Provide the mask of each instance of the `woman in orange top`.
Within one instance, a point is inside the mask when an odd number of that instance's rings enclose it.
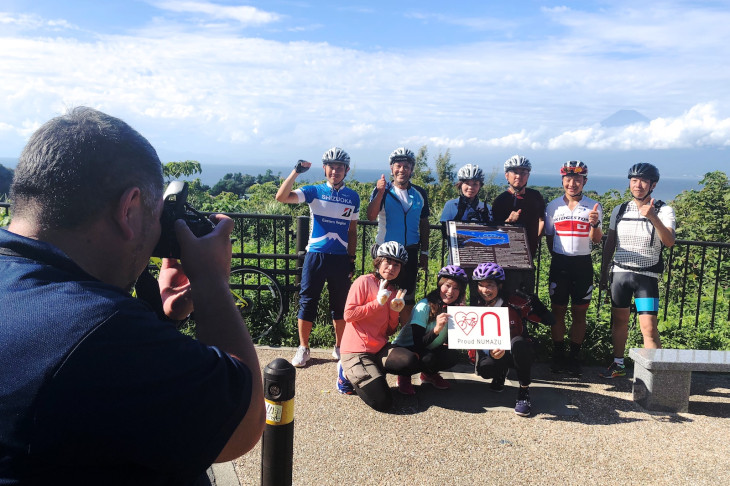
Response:
[[[384,412],[392,407],[392,396],[385,374],[410,375],[419,370],[418,357],[406,349],[393,347],[388,341],[388,337],[396,331],[399,323],[399,313],[404,305],[403,296],[407,289],[397,290],[392,282],[399,274],[402,266],[407,262],[408,256],[404,247],[395,241],[384,243],[373,250],[374,269],[372,273],[358,277],[350,288],[344,310],[346,325],[341,344],[341,367],[345,377],[365,403],[376,410]]]

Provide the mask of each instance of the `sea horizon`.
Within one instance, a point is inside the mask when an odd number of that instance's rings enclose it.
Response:
[[[254,176],[265,173],[270,169],[274,175],[278,174],[283,178],[289,175],[291,167],[271,167],[249,166],[234,164],[201,164],[202,174],[197,174],[192,178],[199,178],[202,183],[212,187],[227,174],[243,173]],[[686,190],[698,190],[702,188],[698,180],[694,181],[686,177],[662,177],[653,193],[656,198],[667,202],[673,200],[677,195]],[[628,180],[626,176],[589,175],[588,181],[585,187],[585,191],[596,191],[600,196],[611,190],[616,190],[622,193],[628,188]],[[375,182],[383,174],[388,178],[388,170],[353,168],[348,174],[346,180],[355,180],[359,182]],[[533,172],[529,178],[528,187],[537,186],[560,187],[560,175]],[[315,182],[324,180],[322,168],[313,168],[297,177],[299,182]],[[495,182],[506,187],[506,183],[501,174],[497,174]]]
[[[292,168],[288,166],[260,166],[237,164],[223,164],[209,163],[201,165],[202,173],[194,175],[188,179],[199,178],[203,184],[212,187],[227,174],[241,173],[255,176],[261,174],[265,174],[267,170],[271,170],[273,174],[287,177]],[[699,190],[703,187],[699,183],[702,176],[694,178],[687,176],[679,177],[663,176],[654,192],[656,198],[668,202],[673,200],[677,195],[686,190]],[[610,176],[606,175],[589,175],[588,181],[585,187],[585,191],[596,191],[600,196],[611,190],[616,190],[622,193],[628,188],[628,181],[625,175]],[[362,182],[375,182],[383,173],[388,177],[387,165],[381,169],[367,169],[354,166],[348,174],[347,179]],[[530,176],[528,187],[539,186],[560,187],[560,176],[556,174],[551,174],[534,171]],[[300,175],[297,181],[304,182],[315,182],[324,180],[323,172],[320,167],[315,167]],[[6,167],[13,169],[17,163],[17,159],[11,158],[0,158],[0,163]],[[503,176],[498,173],[494,179],[497,184],[506,186]]]

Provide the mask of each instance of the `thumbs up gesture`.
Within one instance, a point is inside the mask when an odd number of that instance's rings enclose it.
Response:
[[[520,209],[516,211],[512,211],[509,216],[506,220],[507,223],[515,223],[518,221],[521,214],[521,209]]]
[[[656,211],[654,206],[655,200],[653,197],[650,202],[641,206],[639,210],[640,214],[648,219],[652,220],[656,215]]]
[[[381,174],[381,178],[377,181],[376,186],[377,191],[381,194],[385,191],[386,185],[386,180],[384,174]]]
[[[404,297],[406,293],[406,289],[399,289],[396,294],[395,298],[390,302],[390,308],[396,312],[400,312],[405,306]]]
[[[379,290],[376,298],[380,306],[381,305],[385,305],[391,295],[391,291],[387,290],[388,281],[384,279],[380,283]]]
[[[599,226],[600,224],[598,208],[599,210],[599,205],[597,202],[589,213],[589,217],[588,215],[590,225],[595,228]]]

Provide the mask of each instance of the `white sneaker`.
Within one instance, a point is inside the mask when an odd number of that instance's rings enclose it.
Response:
[[[291,362],[293,366],[298,367],[305,367],[306,363],[310,358],[310,348],[303,346],[299,346],[295,355]]]
[[[332,356],[335,359],[340,360],[341,356],[340,355],[340,347],[338,346],[333,347]]]

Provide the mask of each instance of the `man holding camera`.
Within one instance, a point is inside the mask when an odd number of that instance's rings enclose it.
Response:
[[[337,342],[331,356],[340,360],[340,343],[345,328],[344,309],[355,265],[357,239],[357,221],[359,217],[360,199],[358,193],[345,186],[344,178],[349,171],[350,156],[340,147],[333,147],[323,154],[322,161],[326,182],[318,185],[308,185],[292,190],[296,178],[311,167],[311,162],[300,160],[277,191],[276,200],[283,203],[294,204],[306,202],[309,206],[311,215],[310,235],[302,268],[298,318],[298,328],[300,344],[291,362],[296,367],[304,367],[310,358],[309,340],[322,291],[327,281],[329,296],[329,305]]]
[[[219,214],[213,218],[218,225],[207,236],[196,238],[182,220],[173,226],[181,249],[181,261],[164,259],[160,272],[158,300],[169,320],[159,319],[151,306],[128,293],[146,267],[161,233],[163,179],[159,158],[150,143],[120,119],[83,107],[48,121],[32,135],[19,160],[11,189],[12,221],[7,230],[0,230],[0,429],[0,483],[47,484],[209,484],[205,472],[211,463],[231,460],[254,448],[264,429],[263,389],[258,359],[253,344],[228,289],[233,221]],[[195,305],[196,340],[179,333],[172,321],[186,317]]]

